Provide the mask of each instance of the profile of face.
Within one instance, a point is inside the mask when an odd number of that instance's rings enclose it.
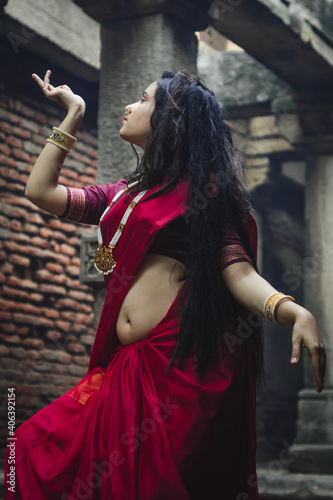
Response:
[[[122,126],[119,132],[120,137],[126,141],[145,149],[147,142],[152,131],[151,124],[151,117],[155,107],[155,93],[157,86],[157,82],[152,82],[143,93],[139,101],[138,101],[125,107],[125,116],[122,122]]]

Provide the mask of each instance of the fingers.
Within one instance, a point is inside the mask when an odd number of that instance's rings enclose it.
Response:
[[[320,347],[316,347],[313,351],[309,351],[311,358],[311,360],[315,375],[317,384],[317,392],[321,393],[324,387],[324,382],[326,367],[326,357],[324,349]]]
[[[300,359],[302,343],[301,339],[293,339],[292,344],[292,348],[291,363],[294,364],[298,363],[299,359]]]
[[[43,81],[38,75],[34,73],[32,74],[32,78],[36,81],[39,86],[43,91],[48,90],[48,91],[53,90],[54,87],[50,84],[50,82],[51,70],[47,70]]]

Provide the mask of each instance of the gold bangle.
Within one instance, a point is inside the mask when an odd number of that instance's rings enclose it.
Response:
[[[292,297],[279,292],[276,292],[271,295],[268,298],[265,303],[264,310],[264,315],[268,320],[273,322],[280,326],[281,326],[279,322],[278,322],[276,318],[276,314],[277,308],[280,303],[285,300],[289,300],[295,302],[295,299]]]
[[[77,140],[75,137],[68,133],[57,127],[53,127],[52,132],[47,140],[47,142],[49,142],[68,152],[70,151],[73,145]]]

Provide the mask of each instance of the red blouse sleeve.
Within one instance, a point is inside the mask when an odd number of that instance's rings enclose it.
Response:
[[[222,268],[223,270],[230,265],[237,262],[248,262],[253,264],[253,261],[248,254],[245,249],[241,239],[238,234],[234,231],[229,231],[225,237],[221,255],[222,257]]]
[[[67,203],[65,212],[59,217],[61,218],[82,223],[93,225],[98,225],[101,216],[105,209],[117,192],[125,187],[127,183],[125,179],[123,179],[114,184],[108,183],[105,185],[79,188],[66,187],[67,191]]]

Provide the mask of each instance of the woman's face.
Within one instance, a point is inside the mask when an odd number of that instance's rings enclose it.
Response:
[[[119,134],[121,138],[133,144],[145,149],[149,137],[152,131],[150,119],[155,107],[155,93],[157,85],[157,82],[152,82],[143,93],[140,100],[130,105],[126,106],[125,111],[125,115]]]

